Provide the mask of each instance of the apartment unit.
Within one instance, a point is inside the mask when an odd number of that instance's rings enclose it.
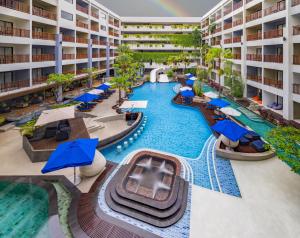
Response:
[[[284,105],[278,110],[272,110],[289,120],[300,120],[300,24],[300,0],[280,0],[223,0],[204,16],[201,23],[205,41],[212,46],[231,49],[233,54],[233,70],[240,74],[245,81],[246,88],[244,96],[266,107],[274,102]],[[225,85],[224,78],[221,78],[221,84]],[[214,79],[218,82],[217,75],[214,73]]]
[[[99,69],[99,74],[108,74],[112,66],[116,54],[115,50],[120,43],[120,18],[115,14],[94,0],[4,0],[0,2],[0,101],[29,93],[47,87],[46,81],[47,77],[50,73],[72,73],[76,75],[75,80],[87,77],[82,70],[92,67]]]
[[[191,47],[184,47],[179,44],[174,44],[170,37],[177,37],[175,36],[190,34],[196,28],[200,28],[200,17],[122,17],[122,29],[121,27],[122,35],[122,40],[124,44],[128,44],[131,49],[137,52],[152,53],[163,52],[173,54],[171,53],[177,54],[180,52],[187,52],[191,53],[195,49]],[[145,63],[146,69],[156,68],[162,65],[155,62],[155,57],[153,56],[153,60],[151,59],[149,63]],[[179,67],[184,67],[183,65],[179,65]],[[189,65],[192,66],[193,64]]]

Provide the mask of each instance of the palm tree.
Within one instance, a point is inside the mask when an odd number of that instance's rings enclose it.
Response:
[[[74,77],[74,74],[62,74],[52,73],[54,74],[50,74],[48,80],[47,79],[47,84],[55,84],[56,86],[55,93],[56,101],[58,102],[62,102],[63,98],[63,88],[64,86],[68,86],[72,81]]]
[[[113,86],[113,88],[117,88],[119,92],[119,98],[117,103],[120,105],[121,105],[122,95],[121,97],[121,93],[122,89],[126,93],[128,89],[130,86],[130,82],[128,80],[128,76],[119,76],[117,77],[111,78],[113,79],[109,82],[111,82]]]
[[[83,70],[83,72],[88,74],[88,83],[87,87],[90,88],[91,88],[93,84],[93,80],[96,79],[97,75],[97,70],[98,72],[97,68],[93,68],[93,67],[91,68],[87,68]]]
[[[187,52],[182,52],[179,56],[180,62],[181,62],[184,64],[183,75],[185,70],[186,70],[187,66],[188,65],[190,61],[190,57],[188,53]]]
[[[219,80],[219,97],[221,93],[221,77],[224,73],[224,70],[222,66],[222,63],[226,64],[226,62],[229,62],[232,57],[232,54],[230,49],[216,48],[210,48],[207,53],[205,57],[205,60],[208,65],[209,65],[208,68],[210,75],[212,71],[215,63],[218,62],[219,68],[217,71],[218,76]]]

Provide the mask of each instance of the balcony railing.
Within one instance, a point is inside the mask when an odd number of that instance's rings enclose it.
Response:
[[[76,38],[76,41],[77,43],[88,44],[88,39],[84,38]]]
[[[222,44],[221,43],[221,41],[219,40],[216,40],[212,41],[212,43],[213,47],[214,46]]]
[[[283,88],[283,84],[282,80],[278,80],[265,77],[264,78],[264,84],[267,85],[280,89],[282,89]]]
[[[241,2],[235,3],[233,5],[233,10],[236,10],[242,7],[243,5],[243,0],[239,1]]]
[[[271,30],[264,32],[264,39],[268,39],[282,37],[283,35],[283,29],[273,29],[275,30]]]
[[[299,5],[300,4],[300,0],[292,0],[292,7],[295,6]]]
[[[32,61],[35,62],[50,61],[54,61],[55,59],[55,58],[54,54],[40,54],[38,55],[32,55]]]
[[[229,39],[224,39],[224,44],[228,44],[232,43],[232,38],[227,38]]]
[[[234,21],[233,20],[232,26],[233,24],[233,27],[240,25],[244,24],[243,23],[243,19],[238,19]]]
[[[79,53],[76,55],[76,59],[84,59],[88,58],[88,55],[84,53]]]
[[[55,40],[55,34],[44,32],[37,32],[33,31],[32,34],[32,38],[36,39],[49,40]]]
[[[63,74],[75,74],[75,70],[63,70],[65,69],[62,70]]]
[[[219,27],[215,29],[213,33],[214,34],[222,31],[222,27]]]
[[[30,36],[30,31],[25,29],[13,28],[8,28],[0,27],[0,35],[9,36],[20,37],[24,37],[29,38]]]
[[[106,46],[107,42],[102,40],[100,40],[100,45]]]
[[[110,19],[109,22],[110,25],[114,25],[114,21]]]
[[[35,85],[45,83],[47,82],[48,76],[41,76],[37,78],[33,78],[32,80],[32,84]]]
[[[253,81],[260,83],[262,83],[262,76],[258,75],[247,75],[247,79]]]
[[[232,38],[232,42],[235,43],[241,42],[241,36],[236,36]]]
[[[230,23],[224,23],[224,27],[223,25],[224,30],[226,30],[232,28],[232,22]]]
[[[98,39],[92,39],[92,43],[95,45],[100,45],[100,40]]]
[[[99,26],[91,25],[91,30],[94,31],[98,32],[99,30]]]
[[[76,8],[77,10],[86,14],[88,14],[88,8],[83,7],[77,4],[76,3]]]
[[[62,38],[63,41],[68,42],[75,42],[75,37],[73,36],[67,35],[63,35]]]
[[[246,22],[248,22],[258,19],[262,17],[262,10],[260,10],[256,12],[248,15],[246,17]]]
[[[106,53],[105,52],[101,52],[100,55],[100,57],[106,57]]]
[[[88,24],[82,22],[78,20],[76,22],[76,26],[82,28],[88,29]]]
[[[29,80],[17,80],[19,81],[15,81],[7,83],[0,82],[0,92],[5,92],[14,90],[26,87],[29,87],[30,85],[30,84]]]
[[[247,54],[247,60],[252,61],[262,61],[262,55],[258,54]]]
[[[298,55],[294,55],[293,58],[293,64],[298,65],[300,65],[300,56]]]
[[[235,53],[231,56],[233,56],[233,60],[234,59],[240,60],[241,58],[241,54],[239,53]]]
[[[98,53],[93,53],[92,56],[92,58],[100,58],[100,54]]]
[[[20,63],[24,63],[29,62],[29,55],[0,55],[0,64],[5,64]]]
[[[223,12],[224,16],[227,15],[232,12],[232,8],[231,7],[223,10],[225,11]]]
[[[56,20],[56,13],[51,12],[37,7],[33,7],[32,10],[32,14],[37,16],[53,20]]]
[[[300,94],[300,84],[293,84],[293,93],[298,94]]]
[[[278,2],[274,5],[264,10],[264,14],[265,16],[285,10],[285,1],[282,1]]]
[[[260,32],[256,33],[247,35],[247,41],[261,40],[262,38],[262,33]]]
[[[293,26],[293,35],[300,35],[300,25],[295,25],[297,26]]]
[[[92,12],[91,13],[91,14],[93,17],[98,19],[99,17],[98,13]]]
[[[0,6],[12,9],[17,11],[26,12],[24,13],[29,13],[30,9],[30,7],[26,4],[22,3],[21,1],[11,0],[0,0]]]
[[[269,62],[278,63],[282,63],[283,61],[283,55],[264,55],[264,62]]]
[[[75,59],[75,54],[63,54],[62,57],[63,60],[71,60]]]

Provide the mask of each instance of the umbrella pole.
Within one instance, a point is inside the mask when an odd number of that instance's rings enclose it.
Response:
[[[74,167],[74,186],[76,182],[76,167]]]

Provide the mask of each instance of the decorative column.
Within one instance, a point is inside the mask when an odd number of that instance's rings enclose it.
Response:
[[[56,38],[55,53],[55,73],[61,74],[62,72],[62,34],[56,34]]]

